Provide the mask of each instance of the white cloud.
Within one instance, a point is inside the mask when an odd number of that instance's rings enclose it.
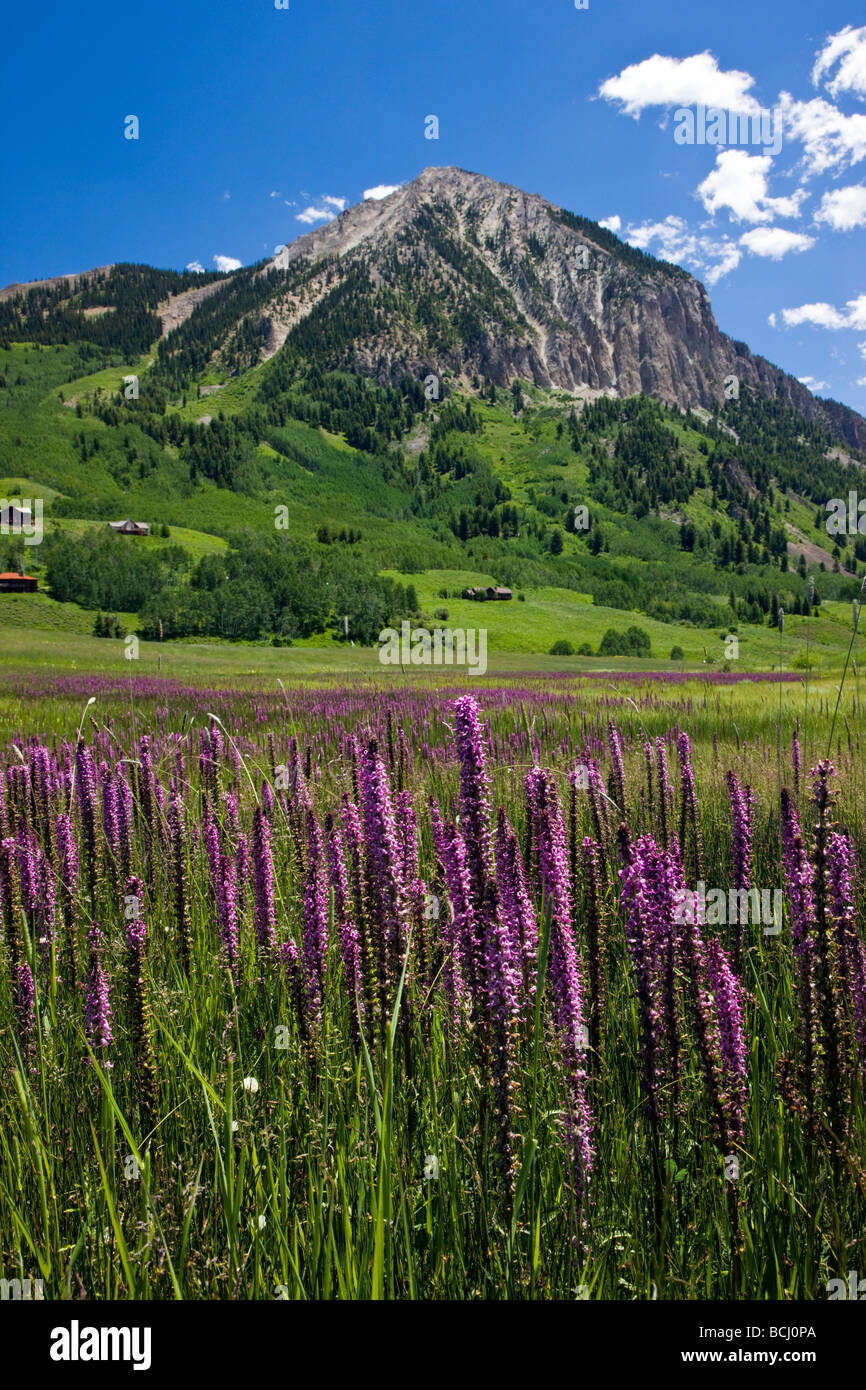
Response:
[[[843,311],[825,302],[817,302],[782,310],[782,317],[786,327],[793,327],[805,324],[831,329],[842,329],[847,328],[861,330],[866,328],[866,292],[855,299],[848,300]]]
[[[656,241],[664,254],[682,254],[694,244],[695,238],[689,234],[687,224],[683,218],[671,214],[660,222],[645,222],[641,224],[630,224],[627,230],[627,239],[629,244],[643,250],[647,250]]]
[[[381,184],[364,190],[363,195],[363,200],[382,200],[398,190],[402,185],[391,185]]]
[[[782,317],[786,327],[794,327],[806,323],[825,328],[842,328],[846,326],[844,315],[840,314],[835,307],[825,302],[816,302],[789,309],[782,309]]]
[[[768,177],[772,164],[771,155],[753,156],[742,150],[728,149],[717,153],[715,168],[699,186],[697,191],[707,212],[714,214],[721,209],[728,208],[735,221],[762,222],[771,221],[775,216],[794,217],[799,215],[800,205],[807,195],[802,189],[789,197],[771,198],[768,193]]]
[[[620,215],[614,215],[605,219],[599,221],[598,225],[614,233],[619,233],[622,225]]]
[[[186,269],[188,271],[198,273],[205,273],[205,268],[197,259],[187,264]]]
[[[802,376],[797,378],[799,382],[808,388],[812,392],[827,389],[829,384],[825,381],[816,381],[812,376]]]
[[[819,98],[797,103],[788,92],[782,92],[780,97],[783,119],[783,128],[788,139],[793,138],[803,143],[806,175],[819,174],[835,169],[840,170],[860,161],[866,156],[866,114],[846,116],[831,103]]]
[[[776,227],[757,227],[747,232],[740,239],[740,243],[751,253],[758,256],[778,260],[790,252],[803,252],[811,248],[815,243],[815,239],[807,235]]]
[[[270,198],[275,198],[281,196],[278,191],[272,191],[268,194]]]
[[[677,263],[687,263],[702,276],[711,287],[740,263],[742,253],[736,243],[726,236],[717,239],[693,233],[684,219],[675,215],[669,215],[662,221],[628,225],[626,242],[642,250],[652,250],[652,254]]]
[[[866,226],[866,186],[861,184],[844,187],[824,194],[819,210],[815,214],[815,221],[827,223],[833,230],[844,231],[860,226]]]
[[[831,36],[817,56],[812,73],[813,84],[817,86],[835,64],[839,63],[836,76],[824,84],[833,97],[837,97],[842,92],[850,92],[866,97],[866,26],[858,28],[848,25],[844,29]]]
[[[296,219],[307,225],[333,220],[337,214],[345,209],[347,201],[345,198],[323,195],[320,199],[318,205],[311,203],[300,213],[296,215]]]
[[[217,254],[213,258],[215,264],[218,270],[222,272],[229,272],[241,268],[243,262],[235,258]]]
[[[771,312],[768,316],[768,323],[771,327],[775,328],[777,325],[777,317],[775,312]]]
[[[230,200],[231,196],[230,191],[226,190],[223,195],[223,199],[226,200]]]
[[[329,221],[334,219],[335,215],[332,211],[326,208],[317,208],[311,205],[306,208],[299,214],[295,218],[308,226],[318,221]]]
[[[859,351],[862,356],[866,359],[866,341],[862,342],[857,345]]]
[[[599,95],[606,101],[619,102],[624,113],[638,118],[644,109],[653,106],[685,106],[700,104],[751,113],[759,108],[749,91],[755,80],[748,72],[734,70],[719,70],[716,58],[708,51],[680,59],[655,54],[642,62],[628,66],[617,75],[604,81],[599,88]]]
[[[859,387],[866,387],[866,376],[864,376],[855,380],[855,385]]]

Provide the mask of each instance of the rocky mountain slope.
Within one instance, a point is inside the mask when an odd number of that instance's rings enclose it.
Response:
[[[286,272],[290,287],[263,312],[263,355],[275,353],[311,314],[351,315],[362,327],[334,348],[340,362],[393,385],[406,373],[480,373],[502,386],[517,378],[581,394],[651,395],[671,405],[712,408],[725,400],[726,378],[792,405],[807,418],[825,422],[852,447],[866,449],[866,421],[845,406],[816,399],[800,382],[719,331],[705,288],[685,271],[628,247],[611,233],[532,194],[456,168],[431,168],[384,200],[359,204],[285,248],[263,270]]]
[[[853,451],[866,452],[866,419],[840,403],[816,398],[796,379],[719,331],[705,288],[683,269],[639,252],[596,224],[535,195],[458,168],[432,167],[382,201],[364,201],[285,247],[272,260],[225,275],[202,277],[121,265],[70,279],[70,298],[60,303],[60,280],[0,290],[0,338],[31,337],[46,313],[65,318],[52,342],[91,332],[80,320],[86,306],[123,308],[125,323],[100,327],[103,342],[144,351],[161,332],[160,363],[177,386],[191,384],[208,366],[228,378],[283,352],[289,363],[355,370],[385,386],[434,374],[458,384],[477,376],[505,388],[518,378],[583,397],[648,395],[674,407],[711,410],[724,404],[727,392],[746,389],[794,408]],[[92,278],[97,287],[81,295]]]

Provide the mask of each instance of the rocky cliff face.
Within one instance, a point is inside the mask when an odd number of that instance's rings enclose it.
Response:
[[[569,214],[541,197],[456,168],[430,168],[386,199],[361,203],[285,248],[267,267],[287,271],[290,283],[303,273],[305,290],[278,298],[267,317],[267,353],[276,352],[311,315],[344,323],[347,330],[334,345],[334,361],[394,384],[404,373],[481,374],[504,386],[518,377],[580,395],[645,393],[681,408],[721,404],[729,379],[796,406],[807,418],[825,421],[852,447],[866,450],[866,421],[846,407],[816,399],[800,383],[719,331],[705,288],[686,272],[635,251],[595,224]]]

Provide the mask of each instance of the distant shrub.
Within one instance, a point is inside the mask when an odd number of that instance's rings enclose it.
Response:
[[[95,620],[93,628],[93,634],[98,637],[107,638],[122,638],[125,634],[125,628],[117,614],[109,613],[103,614],[99,612]]]
[[[685,659],[685,655],[681,646],[677,645],[672,647],[670,654],[670,659],[674,661],[681,661]]]
[[[585,642],[579,646],[577,654],[583,656],[592,656],[593,654],[592,648],[589,643]]]
[[[448,621],[449,613],[447,609],[441,607],[434,610],[434,616],[437,620],[444,621]]]
[[[608,629],[603,636],[599,649],[599,655],[621,655],[643,657],[649,657],[651,653],[651,645],[649,635],[643,630],[633,625],[622,632],[612,629]]]
[[[563,639],[559,639],[551,646],[549,654],[557,656],[570,656],[574,654],[574,649],[571,643],[567,640]]]

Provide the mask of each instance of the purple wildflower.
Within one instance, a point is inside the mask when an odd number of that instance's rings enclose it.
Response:
[[[318,1025],[321,1021],[327,954],[329,906],[329,896],[322,833],[315,813],[308,807],[306,815],[306,828],[308,855],[303,904],[303,938],[304,977],[309,1012],[312,1020]]]
[[[732,840],[732,862],[733,886],[738,890],[748,890],[751,885],[752,812],[753,796],[750,788],[742,788],[733,772],[728,770],[726,779],[732,814],[733,831]],[[742,922],[738,912],[733,932],[733,961],[735,969],[739,971],[742,953]]]
[[[144,1134],[150,1134],[156,1122],[158,1089],[147,982],[144,973],[144,957],[147,938],[147,926],[138,909],[143,891],[141,881],[135,876],[127,880],[125,891],[127,903],[136,905],[131,914],[127,914],[126,930],[128,1006],[131,1029],[133,1074]]]
[[[537,922],[532,906],[516,833],[510,825],[504,808],[500,807],[498,814],[495,854],[501,908],[521,964],[523,1007],[528,1007],[536,996],[538,940]]]
[[[76,791],[79,803],[83,838],[84,860],[87,873],[87,886],[92,898],[98,873],[98,849],[96,836],[97,786],[96,773],[91,752],[82,739],[78,744],[76,755]]]
[[[189,908],[186,822],[183,802],[180,796],[176,795],[170,799],[168,814],[168,841],[172,898],[175,924],[180,940],[182,961],[185,971],[189,970],[192,946]]]
[[[23,962],[20,919],[21,903],[17,869],[17,855],[18,847],[14,838],[8,837],[0,842],[0,912],[5,940],[12,964]]]
[[[661,736],[657,736],[656,743],[657,789],[659,814],[660,842],[663,848],[668,848],[668,818],[673,806],[673,789],[669,778],[666,740]]]
[[[110,1021],[111,1007],[108,977],[102,962],[102,934],[96,923],[92,923],[88,935],[89,961],[84,1007],[86,1036],[93,1053],[104,1052],[113,1040]],[[103,1066],[109,1067],[111,1063],[103,1061]]]
[[[686,865],[686,846],[690,829],[691,834],[694,877],[696,881],[701,878],[701,844],[697,797],[691,757],[691,746],[688,734],[682,730],[677,737],[677,750],[680,763],[681,787],[681,802],[679,838],[681,861]]]
[[[857,931],[854,906],[853,879],[855,868],[854,847],[848,834],[836,831],[830,835],[827,848],[829,900],[829,908],[834,924],[841,985],[849,1001],[857,1047],[862,1065],[866,1066],[866,948]]]
[[[252,854],[254,873],[256,941],[260,952],[266,952],[273,949],[276,939],[276,921],[274,901],[275,879],[270,844],[270,823],[262,807],[257,807],[254,814],[252,840]]]
[[[657,1134],[661,1114],[660,1093],[664,1075],[665,1014],[662,977],[663,958],[669,945],[672,928],[672,903],[667,912],[659,913],[658,888],[659,870],[671,861],[649,836],[641,838],[633,845],[619,874],[622,883],[621,898],[625,914],[625,935],[634,976],[639,1015],[644,1090],[648,1116],[653,1133]]]
[[[535,842],[537,847],[539,876],[546,909],[550,914],[549,976],[555,1024],[559,1034],[562,1060],[566,1074],[569,1097],[566,1120],[569,1145],[572,1157],[572,1175],[578,1199],[584,1194],[592,1165],[592,1119],[586,1097],[585,1049],[588,1039],[583,1017],[583,1004],[579,968],[572,927],[565,831],[555,783],[550,772],[535,767],[525,778],[530,803],[535,809]]]
[[[710,943],[707,954],[707,970],[709,983],[713,994],[721,1044],[723,1100],[728,1142],[742,1142],[745,1135],[745,1112],[748,1093],[746,1051],[744,1039],[743,1000],[742,987],[731,969],[730,963],[719,941],[714,938]]]
[[[445,921],[442,932],[446,950],[445,973],[446,992],[451,1005],[454,1028],[458,1027],[462,1004],[467,994],[473,1009],[477,1009],[480,995],[479,980],[479,937],[471,897],[471,886],[464,843],[458,829],[450,824],[443,824],[437,803],[431,800],[431,820],[434,843],[440,868],[449,896],[451,912]]]
[[[380,937],[380,1006],[383,1021],[395,996],[406,952],[408,925],[408,904],[401,869],[401,855],[387,770],[374,742],[370,742],[364,753],[360,770],[360,785],[366,850],[368,890],[372,914]]]
[[[612,795],[622,818],[626,816],[625,775],[623,751],[621,736],[615,722],[612,718],[608,724],[608,744],[611,757],[611,777]]]
[[[75,902],[78,886],[78,856],[71,818],[67,813],[60,813],[55,822],[61,906],[65,930],[67,967],[71,983],[76,983],[78,972],[75,913]]]
[[[476,702],[472,696],[466,695],[455,700],[455,740],[460,769],[460,822],[467,853],[474,903],[478,908],[483,900],[486,881],[493,874],[493,857],[490,800],[490,778],[487,772],[483,743],[483,731]]]
[[[507,1210],[511,1207],[514,1171],[512,1092],[515,1043],[515,1022],[518,1014],[521,977],[520,956],[500,910],[496,880],[491,877],[487,880],[483,907],[485,1017],[492,1083],[495,1100],[496,1126],[495,1143]]]
[[[339,826],[335,824],[332,814],[328,813],[325,824],[327,856],[330,882],[334,895],[334,911],[339,935],[344,979],[349,994],[351,1011],[356,1042],[360,1042],[360,1032],[364,1014],[362,969],[359,935],[350,911],[348,876],[345,863],[343,839]]]
[[[604,943],[604,924],[601,908],[602,885],[599,845],[589,837],[584,837],[581,848],[581,859],[585,889],[586,912],[587,952],[589,972],[589,994],[590,998],[589,1021],[590,1064],[596,1069],[600,1065],[601,1033],[605,990],[603,965]]]
[[[814,966],[814,912],[813,889],[814,871],[805,851],[798,816],[787,788],[782,789],[782,833],[783,865],[789,901],[794,956],[797,969],[800,1012],[799,1025],[802,1052],[800,1068],[800,1087],[805,1104],[807,1124],[813,1129],[815,1125],[816,1056]]]
[[[397,831],[401,854],[401,873],[405,883],[418,878],[419,865],[418,826],[411,793],[407,791],[399,791],[395,797],[395,812]]]

